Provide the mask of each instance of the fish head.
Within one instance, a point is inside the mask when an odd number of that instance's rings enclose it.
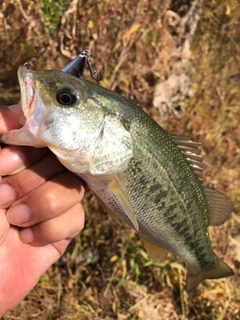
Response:
[[[61,162],[70,170],[77,173],[88,173],[96,175],[111,175],[123,171],[127,168],[127,164],[132,155],[132,145],[131,136],[121,118],[119,117],[115,107],[111,111],[111,101],[104,99],[101,94],[97,94],[99,87],[64,72],[51,70],[43,71],[34,71],[27,68],[27,66],[21,66],[18,71],[18,75],[21,93],[21,105],[26,120],[22,128],[18,130],[13,130],[1,135],[0,140],[6,144],[23,145],[38,147],[47,147],[54,152]]]
[[[77,143],[77,147],[84,148],[99,131],[102,126],[103,112],[98,108],[88,105],[87,98],[87,86],[77,78],[63,72],[57,71],[34,71],[29,69],[25,66],[21,66],[18,71],[18,76],[21,93],[21,106],[26,120],[21,130],[14,130],[8,133],[8,137],[3,135],[1,139],[8,144],[17,144],[48,147],[51,145],[60,146],[66,148],[74,148],[73,145]],[[98,118],[94,120],[93,114],[97,114]],[[15,141],[12,141],[15,134],[17,135]]]

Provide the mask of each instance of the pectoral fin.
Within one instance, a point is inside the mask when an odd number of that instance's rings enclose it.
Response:
[[[122,206],[126,214],[132,223],[137,232],[139,229],[138,223],[136,219],[134,211],[127,197],[123,191],[122,190],[118,182],[117,178],[114,178],[108,185],[108,187],[111,191],[116,197]]]
[[[140,237],[143,242],[145,248],[150,258],[155,261],[159,261],[163,259],[168,252],[169,251],[164,248],[160,247],[152,243],[145,239],[140,236]]]

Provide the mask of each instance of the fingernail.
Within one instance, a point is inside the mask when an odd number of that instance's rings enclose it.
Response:
[[[11,206],[7,212],[7,218],[10,224],[20,226],[28,221],[30,217],[31,213],[29,207],[23,204],[22,204],[12,207]]]
[[[5,207],[15,201],[16,197],[14,190],[7,184],[0,184],[0,207]]]
[[[19,236],[22,242],[26,243],[30,243],[34,241],[34,238],[33,233],[31,229],[32,228],[28,228],[24,229],[19,232]]]

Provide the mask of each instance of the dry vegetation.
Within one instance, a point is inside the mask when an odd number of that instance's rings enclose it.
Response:
[[[41,278],[38,285],[19,306],[5,316],[4,320],[17,319],[57,319],[61,320],[74,319],[84,320],[101,319],[137,320],[214,319],[218,320],[231,319],[235,320],[240,319],[240,164],[240,114],[239,110],[240,92],[240,8],[238,0],[206,0],[200,25],[192,43],[192,63],[191,76],[193,80],[193,98],[186,102],[181,119],[171,115],[163,126],[169,131],[190,135],[202,143],[205,150],[206,183],[226,193],[234,201],[235,215],[221,227],[210,230],[214,249],[235,271],[235,276],[227,279],[207,281],[200,285],[190,298],[184,291],[185,270],[182,262],[171,255],[162,263],[153,263],[147,256],[136,234],[124,225],[119,226],[99,207],[95,199],[88,192],[85,198],[85,206],[87,215],[85,229],[71,244],[65,255]],[[13,103],[19,98],[16,70],[21,63],[32,60],[36,69],[59,69],[78,53],[88,47],[92,53],[92,61],[96,68],[103,76],[102,85],[120,93],[137,104],[161,122],[152,106],[153,87],[157,81],[164,78],[164,51],[162,19],[169,8],[176,10],[182,1],[159,0],[73,1],[29,0],[2,0],[1,4],[0,19],[0,103]],[[85,77],[90,77],[86,71]]]

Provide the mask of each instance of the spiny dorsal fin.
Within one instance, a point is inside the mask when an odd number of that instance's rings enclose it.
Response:
[[[204,186],[204,189],[206,193],[208,200],[210,208],[210,212],[209,225],[216,226],[222,225],[230,216],[233,210],[233,205],[230,199],[225,195],[216,190],[212,189],[208,187]]]
[[[203,173],[204,169],[203,158],[201,154],[202,152],[201,143],[192,141],[189,137],[178,135],[172,135],[172,138],[177,145],[180,150],[183,154],[190,165],[201,182],[203,182]]]

